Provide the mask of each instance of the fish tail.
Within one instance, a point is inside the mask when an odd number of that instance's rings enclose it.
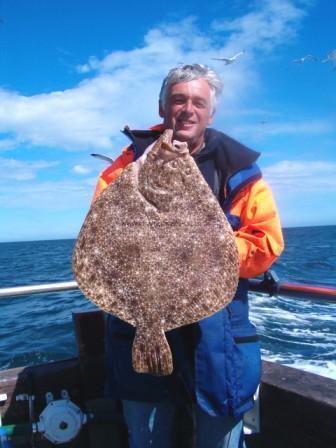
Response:
[[[161,329],[153,333],[146,331],[141,331],[142,329],[137,328],[132,350],[132,357],[133,369],[138,373],[146,373],[157,376],[162,376],[171,374],[173,370],[173,364],[171,351],[163,330]]]

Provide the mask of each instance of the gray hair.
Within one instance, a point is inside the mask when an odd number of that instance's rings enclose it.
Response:
[[[159,99],[162,106],[164,108],[166,102],[168,89],[172,85],[177,83],[186,82],[201,78],[205,79],[208,83],[210,88],[211,112],[212,114],[215,112],[223,86],[223,84],[218,74],[208,66],[200,64],[189,64],[185,65],[181,65],[170,70],[168,74],[163,81],[159,95]]]

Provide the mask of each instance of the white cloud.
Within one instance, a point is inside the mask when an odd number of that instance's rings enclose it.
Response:
[[[91,148],[112,149],[112,141],[124,125],[128,124],[132,127],[146,127],[156,121],[157,113],[157,97],[162,79],[170,68],[180,62],[199,62],[213,65],[220,71],[224,66],[213,62],[211,58],[220,54],[230,54],[243,48],[247,51],[239,61],[224,72],[224,95],[225,111],[234,109],[242,98],[247,99],[258,84],[258,66],[255,59],[258,52],[267,51],[286,41],[293,35],[305,13],[287,0],[263,1],[260,8],[230,22],[218,19],[207,35],[199,31],[195,19],[190,18],[175,24],[163,24],[149,31],[144,38],[143,46],[127,51],[119,51],[111,53],[101,60],[93,57],[76,69],[84,75],[90,72],[92,77],[86,79],[73,88],[67,90],[41,94],[28,97],[16,92],[0,89],[0,133],[10,133],[20,142],[69,150],[78,150]],[[229,39],[226,32],[230,32]]]
[[[263,173],[265,178],[276,192],[281,195],[290,193],[304,195],[306,198],[309,193],[319,192],[323,194],[328,193],[336,193],[336,163],[331,162],[319,161],[310,162],[308,161],[291,161],[285,160],[263,169]]]
[[[229,41],[232,46],[237,42],[241,45],[240,49],[251,50],[263,49],[269,51],[273,49],[276,45],[286,42],[291,38],[295,36],[300,22],[305,15],[305,10],[295,6],[294,2],[285,0],[264,0],[259,3],[262,7],[243,16],[231,21],[223,20],[215,20],[212,27],[216,31],[229,32],[230,36]]]
[[[40,161],[35,161],[33,162],[10,159],[0,158],[0,182],[11,180],[24,181],[34,179],[36,176],[38,171],[53,167],[59,164],[58,162]]]
[[[14,208],[44,210],[68,210],[82,208],[88,208],[92,198],[94,186],[96,182],[96,178],[89,178],[81,181],[69,180],[41,182],[33,182],[17,183],[15,186],[15,195],[13,195],[13,186],[6,184],[2,186],[0,193],[0,207],[9,209]]]
[[[0,151],[4,152],[4,151],[12,149],[21,143],[19,140],[20,139],[10,138],[4,138],[0,140]]]
[[[91,169],[85,166],[78,164],[73,167],[72,171],[77,174],[83,175],[87,174],[91,172]]]
[[[92,56],[88,59],[90,60],[86,63],[81,65],[77,65],[76,68],[77,72],[81,74],[85,74],[97,69],[98,69],[100,64],[99,59],[93,56]]]

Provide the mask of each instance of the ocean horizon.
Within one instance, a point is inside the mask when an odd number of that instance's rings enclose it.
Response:
[[[6,240],[0,240],[0,244],[5,243],[20,243],[31,242],[48,241],[52,241],[71,240],[76,239],[77,236],[59,236],[61,237],[44,238],[38,239]],[[321,224],[313,225],[291,226],[283,227],[281,228],[285,231],[288,229],[303,229],[307,228],[326,227],[335,227],[336,223],[334,224]],[[79,229],[78,234],[80,230],[81,229]]]

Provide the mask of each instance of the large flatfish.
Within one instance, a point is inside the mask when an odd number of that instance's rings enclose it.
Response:
[[[238,252],[233,232],[221,208],[190,154],[186,144],[172,144],[172,130],[166,130],[149,151],[143,164],[134,162],[127,166],[117,180],[106,188],[92,206],[79,233],[73,256],[73,270],[80,290],[99,307],[136,327],[136,332],[132,352],[133,367],[136,372],[157,375],[169,375],[173,369],[172,355],[164,332],[203,319],[224,307],[232,300],[238,284],[239,264]]]

